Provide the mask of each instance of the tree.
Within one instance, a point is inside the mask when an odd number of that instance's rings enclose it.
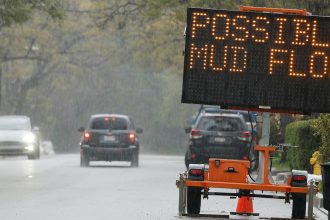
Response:
[[[8,26],[14,23],[22,23],[26,21],[33,16],[33,11],[38,10],[43,12],[47,14],[53,18],[63,18],[64,15],[62,5],[60,0],[0,0],[0,27]]]
[[[321,141],[320,152],[322,156],[323,161],[325,162],[329,162],[330,160],[330,114],[321,114],[316,120],[314,124],[313,123],[313,128],[315,131],[315,133],[321,137]]]

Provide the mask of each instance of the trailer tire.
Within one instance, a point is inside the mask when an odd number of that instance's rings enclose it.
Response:
[[[87,152],[83,150],[81,150],[80,157],[80,166],[83,167],[88,167],[90,165],[90,161],[89,156]]]
[[[132,155],[131,162],[131,167],[138,167],[139,165],[139,156],[138,152],[134,152]]]
[[[187,190],[187,210],[188,214],[198,214],[200,213],[201,201],[201,188],[197,187],[188,187]]]
[[[293,203],[292,204],[292,218],[295,219],[303,219],[305,218],[306,208],[306,194],[300,193],[293,193],[292,196]]]

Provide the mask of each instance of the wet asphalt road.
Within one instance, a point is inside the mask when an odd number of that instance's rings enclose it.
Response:
[[[36,161],[29,161],[24,157],[4,158],[0,159],[0,220],[18,220],[22,219],[45,220],[88,220],[123,219],[211,219],[209,218],[198,218],[178,217],[178,190],[175,185],[175,181],[184,169],[183,157],[144,155],[140,156],[140,168],[130,168],[128,162],[91,162],[92,167],[84,168],[79,167],[79,154],[45,156]],[[254,198],[254,211],[260,213],[260,217],[245,217],[230,216],[231,219],[258,219],[262,217],[278,217],[289,218],[291,214],[291,204],[285,204],[282,200]],[[236,209],[236,200],[220,196],[214,197],[202,201],[202,214],[227,214]],[[318,216],[318,219],[324,219],[324,216]]]

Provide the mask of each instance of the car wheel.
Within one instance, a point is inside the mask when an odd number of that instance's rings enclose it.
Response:
[[[35,160],[35,158],[36,160],[35,155],[28,155],[28,160]]]
[[[35,153],[28,155],[28,160],[36,160],[40,158],[40,153],[41,152],[37,151]]]
[[[197,187],[188,187],[187,190],[187,210],[188,214],[198,214],[200,213],[201,201],[201,189]]]
[[[38,149],[35,154],[36,159],[40,159],[40,149]]]
[[[131,167],[138,167],[139,165],[139,156],[138,152],[136,152],[132,154],[131,163]]]
[[[298,193],[293,193],[292,196],[293,203],[292,204],[292,218],[295,219],[303,219],[305,218],[306,206],[306,194]]]
[[[80,158],[80,166],[83,167],[88,167],[90,163],[89,157],[88,153],[82,150],[81,149]]]
[[[185,164],[187,171],[189,169],[189,165],[188,156],[188,150],[185,155]]]

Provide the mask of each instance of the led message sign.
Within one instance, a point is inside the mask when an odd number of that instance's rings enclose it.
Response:
[[[267,13],[232,11],[188,8],[185,51],[182,102],[186,103],[207,104],[244,108],[258,108],[262,106],[270,107],[272,112],[289,111],[306,113],[315,112],[330,112],[330,74],[329,67],[330,45],[330,17],[309,16]]]

